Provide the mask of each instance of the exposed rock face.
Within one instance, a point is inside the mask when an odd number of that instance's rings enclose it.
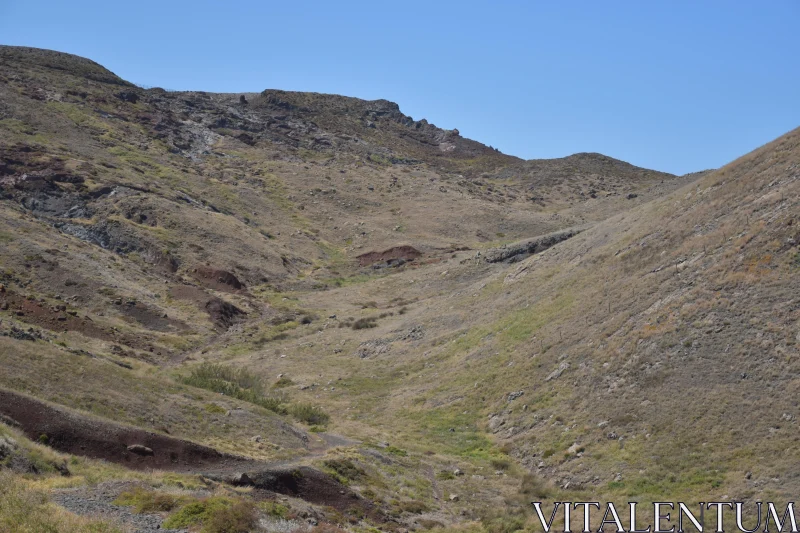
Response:
[[[578,234],[581,231],[577,229],[572,229],[564,231],[558,232],[515,243],[501,248],[490,249],[483,254],[485,262],[494,263],[504,261],[515,262],[519,261],[532,254],[541,252],[549,248]]]

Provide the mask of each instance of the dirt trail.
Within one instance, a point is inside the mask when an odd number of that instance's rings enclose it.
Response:
[[[382,514],[374,505],[328,475],[311,467],[300,465],[296,460],[283,463],[270,463],[221,453],[215,449],[180,439],[106,421],[57,406],[14,392],[0,389],[0,414],[16,424],[30,439],[44,443],[61,452],[110,461],[136,470],[155,469],[202,475],[213,480],[239,486],[247,486],[299,498],[315,504],[333,507],[341,512],[356,510],[377,520],[383,520]],[[352,445],[356,442],[336,435],[319,434],[320,439],[310,444],[309,449],[313,456],[321,456],[331,447]]]

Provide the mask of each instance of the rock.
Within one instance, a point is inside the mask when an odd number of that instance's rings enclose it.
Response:
[[[571,455],[577,454],[580,450],[580,446],[576,443],[575,443],[567,449],[567,453]]]
[[[230,483],[235,486],[252,486],[254,483],[250,477],[245,473],[238,473],[233,475],[230,479]]]
[[[459,495],[455,494],[450,494],[449,496],[449,500],[453,502],[458,502],[460,499]]]
[[[508,393],[507,398],[508,396],[508,402],[514,401],[515,400],[520,397],[524,394],[524,391],[520,390],[521,391],[517,391]]]
[[[138,94],[132,91],[123,91],[116,94],[115,96],[119,99],[130,103],[134,103],[134,104],[138,102],[139,98]]]
[[[565,362],[560,363],[557,369],[555,370],[545,378],[545,382],[555,379],[559,378],[570,366],[568,362],[564,361]]]
[[[127,450],[130,452],[138,455],[149,456],[155,455],[152,449],[139,444],[128,445]]]
[[[497,414],[490,419],[488,424],[489,430],[495,433],[505,424],[506,420]]]

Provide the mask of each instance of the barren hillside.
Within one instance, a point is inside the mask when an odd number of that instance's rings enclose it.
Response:
[[[26,436],[78,457],[74,485],[139,482],[149,491],[187,489],[202,474],[202,497],[286,498],[287,512],[269,518],[288,523],[331,523],[343,528],[426,529],[442,526],[510,532],[530,523],[530,499],[603,500],[786,499],[798,491],[798,321],[800,129],[717,170],[678,176],[642,169],[600,154],[578,154],[561,159],[524,161],[402,113],[394,102],[272,90],[251,95],[139,89],[88,59],[43,50],[0,46],[0,360],[4,420],[21,447],[0,446],[0,459],[54,454],[24,440]],[[169,465],[167,449],[219,454],[223,467]],[[94,462],[96,458],[181,472],[165,480]],[[61,490],[55,457],[30,484]],[[28,459],[15,459],[15,475],[32,476]]]

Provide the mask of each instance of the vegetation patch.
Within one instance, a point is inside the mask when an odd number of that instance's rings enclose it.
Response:
[[[325,425],[330,421],[330,416],[321,409],[320,407],[305,403],[291,405],[288,410],[293,417],[300,421],[310,425]]]
[[[146,490],[142,488],[137,488],[133,490],[122,492],[113,504],[133,507],[135,512],[140,513],[150,513],[169,512],[189,502],[191,498],[175,494]]]
[[[163,524],[164,529],[177,529],[190,528],[194,530],[198,528],[201,533],[246,533],[253,530],[257,525],[258,519],[256,506],[252,502],[219,496],[212,497],[196,500],[183,506],[167,518]]]
[[[32,533],[50,532],[67,533],[122,533],[120,529],[105,521],[80,517],[70,513],[50,503],[45,492],[34,488],[27,482],[7,472],[0,471],[0,531],[5,532]]]
[[[267,395],[261,378],[243,368],[235,368],[223,365],[210,363],[204,363],[191,370],[190,374],[182,379],[182,383],[215,392],[257,405],[280,414],[286,414],[287,410],[282,397]]]

